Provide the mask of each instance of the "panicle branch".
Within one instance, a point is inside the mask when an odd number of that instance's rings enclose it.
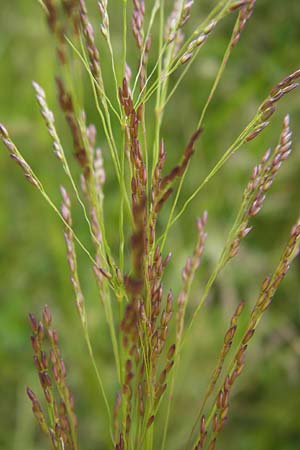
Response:
[[[178,344],[181,340],[182,336],[184,327],[184,321],[186,308],[191,286],[196,272],[200,265],[201,259],[203,254],[205,241],[207,237],[207,234],[204,230],[207,220],[208,214],[206,210],[201,217],[197,219],[198,239],[192,257],[189,257],[182,272],[182,277],[183,285],[178,297],[177,325],[176,334],[176,340]]]
[[[125,129],[126,135],[126,145],[129,155],[129,160],[131,167],[131,187],[132,213],[134,224],[134,230],[131,241],[133,266],[134,270],[134,276],[138,284],[142,287],[142,277],[144,265],[144,257],[147,253],[148,244],[146,231],[147,215],[147,194],[146,190],[147,180],[147,172],[142,153],[141,143],[138,136],[139,126],[141,119],[141,110],[135,111],[126,78],[124,78],[122,86],[119,90],[119,98],[125,114],[127,121]],[[128,277],[127,288],[131,289],[131,283]]]
[[[209,415],[212,419],[211,429],[206,428],[206,432],[209,433],[209,445],[214,445],[219,434],[228,419],[229,403],[229,399],[233,385],[242,372],[245,366],[246,353],[249,343],[252,339],[259,322],[270,305],[275,293],[283,279],[287,273],[294,258],[299,254],[300,242],[300,222],[298,220],[291,230],[289,239],[280,259],[278,266],[271,277],[266,277],[262,284],[260,293],[252,311],[246,328],[232,360],[228,367],[227,372],[219,392],[217,395],[210,414]],[[238,307],[236,312],[231,322],[231,326],[226,333],[224,341],[224,346],[221,353],[221,360],[223,353],[227,354],[226,348],[231,343],[236,327],[237,312],[242,304],[242,302]],[[218,378],[220,374],[223,362],[221,368],[217,369]],[[213,376],[210,385],[216,379]],[[198,445],[202,437],[200,431],[200,439]],[[195,448],[203,448],[200,446]]]
[[[145,4],[144,0],[133,0],[133,8],[132,25],[132,29],[135,40],[138,47],[141,51],[143,44],[144,36],[144,32],[143,28],[145,12]]]
[[[66,381],[66,368],[59,345],[58,334],[56,330],[52,328],[52,316],[49,307],[45,305],[42,315],[42,321],[37,320],[34,315],[30,314],[29,319],[32,331],[31,341],[34,354],[33,359],[44,395],[48,413],[48,420],[45,416],[41,404],[32,390],[27,387],[27,394],[32,404],[32,409],[42,431],[47,435],[54,450],[60,450],[63,448],[67,450],[77,450],[77,421],[74,410],[74,399]]]
[[[40,190],[42,189],[41,185],[39,181],[33,172],[31,168],[19,152],[16,146],[9,135],[7,130],[2,123],[0,126],[0,138],[7,149],[11,158],[20,166],[28,182]]]
[[[100,98],[103,99],[104,93],[104,88],[100,62],[99,52],[95,43],[94,30],[92,25],[88,18],[86,5],[84,0],[79,0],[80,10],[80,20],[83,34],[88,54],[91,72],[95,81],[95,87]]]
[[[290,122],[289,115],[286,115],[284,119],[281,133],[278,144],[272,154],[271,149],[267,150],[263,156],[260,163],[254,167],[250,180],[243,195],[242,210],[242,215],[238,219],[240,223],[235,233],[229,248],[227,257],[230,258],[234,257],[239,251],[241,239],[242,239],[248,235],[252,228],[248,223],[250,219],[258,214],[262,207],[267,193],[271,187],[274,179],[276,176],[282,164],[289,156],[291,152],[291,147],[292,143],[291,138],[292,134],[290,128]]]
[[[258,114],[254,124],[253,130],[246,136],[245,140],[247,142],[252,140],[263,131],[264,128],[269,125],[270,121],[269,120],[276,110],[277,102],[288,93],[292,91],[297,88],[300,84],[296,81],[300,76],[300,68],[286,77],[272,88],[269,95],[265,101],[261,104],[258,110]]]
[[[165,39],[167,43],[175,42],[173,41],[177,39],[177,46],[181,40],[182,41],[183,36],[181,31],[183,27],[188,21],[190,19],[190,15],[193,4],[193,0],[175,0],[174,3],[173,9],[170,15],[167,20],[165,32]]]
[[[91,163],[89,159],[89,155],[83,141],[82,134],[76,115],[72,98],[71,94],[66,91],[65,85],[61,77],[56,77],[56,84],[59,102],[61,109],[65,116],[67,122],[69,126],[73,140],[74,155],[78,163],[83,170],[85,178],[88,178],[90,175],[90,169]]]
[[[231,44],[231,48],[234,48],[237,44],[240,38],[240,36],[247,22],[250,18],[252,14],[256,0],[248,0],[245,2],[240,2],[230,7],[231,12],[232,11],[236,9],[239,9],[239,15],[238,22],[233,34]]]
[[[62,202],[61,211],[63,218],[70,227],[66,227],[64,235],[66,244],[67,255],[67,259],[70,271],[71,277],[71,281],[75,295],[77,309],[81,320],[84,327],[86,327],[86,315],[84,301],[84,297],[82,293],[78,276],[77,265],[77,260],[75,246],[72,229],[71,202],[68,194],[65,188],[61,187]]]

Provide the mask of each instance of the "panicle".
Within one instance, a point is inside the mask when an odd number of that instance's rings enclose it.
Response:
[[[145,11],[145,4],[144,0],[133,0],[133,6],[132,27],[132,31],[138,47],[141,51],[142,48],[144,36],[143,28]]]
[[[107,0],[99,0],[98,3],[98,5],[102,20],[100,27],[101,32],[105,39],[107,39],[109,32],[109,17],[107,9]]]
[[[180,64],[184,64],[190,60],[191,60],[194,55],[196,50],[202,46],[205,42],[216,26],[217,25],[217,21],[213,19],[209,23],[201,33],[194,39],[190,42],[187,48],[187,50],[182,56],[180,59]]]
[[[236,9],[239,9],[239,13],[238,22],[233,34],[231,44],[231,48],[235,47],[237,44],[240,38],[242,32],[247,22],[250,18],[252,14],[256,0],[249,0],[245,2],[239,2],[235,5],[231,5],[230,10],[232,11]]]
[[[178,305],[176,330],[177,342],[181,340],[182,335],[183,331],[185,314],[186,306],[191,285],[195,275],[197,269],[199,268],[202,257],[204,250],[204,246],[207,235],[204,229],[206,224],[208,215],[207,211],[205,211],[202,216],[203,217],[197,219],[197,224],[198,238],[192,257],[189,257],[182,272],[182,280],[183,284],[180,292],[178,296]]]
[[[47,406],[48,418],[44,412],[40,402],[34,392],[29,388],[27,388],[27,393],[32,405],[32,410],[41,429],[50,439],[55,448],[59,448],[58,445],[62,445],[67,449],[73,449],[77,448],[77,421],[74,410],[74,399],[66,381],[66,369],[64,361],[61,355],[57,332],[51,325],[52,321],[52,315],[48,306],[46,304],[42,313],[42,322],[37,320],[34,315],[30,314],[29,317],[33,334],[30,341],[37,343],[33,345],[34,355],[34,362]],[[54,420],[56,425],[54,429],[51,427]]]
[[[251,132],[246,136],[245,141],[250,141],[260,134],[263,130],[269,123],[269,118],[273,115],[276,110],[277,105],[278,101],[288,93],[292,91],[297,88],[300,84],[296,81],[300,76],[300,68],[286,77],[272,88],[269,95],[265,101],[261,104],[258,110],[259,114],[254,126]]]
[[[85,0],[79,0],[80,9],[80,18],[81,26],[84,37],[89,59],[91,73],[92,73],[95,83],[95,87],[101,100],[104,98],[104,92],[102,74],[101,70],[99,52],[97,47],[95,43],[94,30],[92,25],[88,17],[86,5]]]
[[[252,172],[250,180],[243,194],[243,205],[244,211],[238,229],[229,246],[228,258],[233,258],[239,251],[241,240],[248,235],[252,228],[248,223],[250,219],[258,214],[261,209],[266,198],[266,195],[273,183],[274,179],[278,172],[283,162],[287,159],[291,152],[292,141],[290,136],[292,136],[289,124],[289,114],[284,117],[281,133],[278,144],[273,152],[268,148],[262,158],[260,164],[256,165]]]
[[[28,182],[41,191],[43,190],[41,184],[29,165],[25,160],[18,150],[15,144],[10,137],[8,132],[4,125],[0,123],[0,138],[2,142],[7,149],[11,158],[20,166],[24,174],[24,175]]]

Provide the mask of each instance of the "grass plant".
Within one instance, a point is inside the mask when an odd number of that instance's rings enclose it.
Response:
[[[101,421],[105,422],[107,448],[118,450],[167,449],[170,418],[175,407],[174,394],[178,388],[177,377],[183,353],[188,350],[191,333],[220,273],[239,253],[240,246],[251,231],[253,217],[259,213],[281,166],[290,156],[292,145],[289,114],[285,114],[276,147],[262,150],[261,159],[253,169],[219,259],[207,280],[203,279],[203,291],[195,307],[189,305],[192,285],[204,254],[208,227],[208,212],[201,212],[196,220],[194,250],[182,269],[175,263],[177,270],[171,277],[182,276],[181,289],[177,293],[164,283],[164,275],[171,258],[176,260],[167,247],[170,229],[178,222],[204,187],[238,151],[272,125],[272,117],[281,98],[298,88],[299,68],[277,83],[258,106],[252,118],[187,198],[183,198],[183,188],[199,141],[205,132],[206,116],[230,58],[254,9],[255,0],[223,0],[216,2],[207,17],[199,21],[193,14],[193,1],[177,0],[173,3],[157,0],[145,4],[143,0],[123,0],[117,10],[110,10],[107,0],[98,1],[98,16],[91,21],[85,0],[40,0],[55,45],[59,70],[55,81],[59,108],[69,128],[73,144],[73,154],[80,171],[80,178],[71,170],[70,155],[56,128],[55,115],[48,104],[45,91],[37,82],[33,82],[34,92],[57,159],[66,176],[66,186],[60,188],[62,200],[61,208],[57,206],[41,180],[24,158],[4,125],[0,125],[0,137],[10,156],[21,168],[26,178],[52,208],[63,224],[67,258],[78,316],[89,359],[94,370],[104,407]],[[296,217],[273,275],[263,277],[260,292],[249,313],[244,308],[244,299],[235,305],[216,364],[194,420],[179,448],[213,450],[230,414],[230,399],[245,365],[249,345],[281,282],[299,251],[300,219]],[[67,381],[67,373],[49,306],[45,305],[41,320],[30,314],[34,360],[44,398],[27,389],[33,412],[52,450],[76,450],[90,446],[80,442],[73,395]],[[167,169],[169,150],[164,141],[163,123],[167,105],[175,95],[207,40],[211,40],[221,21],[229,20],[234,15],[235,21],[224,55],[202,110],[195,119],[194,131],[173,167]],[[105,315],[115,367],[115,403],[111,402],[90,334],[87,307],[79,276],[87,267],[79,267],[76,252],[85,252],[95,277],[101,303],[101,314]],[[117,187],[118,225],[109,223],[107,213],[112,200],[106,186],[108,175]],[[79,207],[89,232],[90,243],[83,242],[72,219],[72,201]],[[86,91],[98,114],[98,122],[90,125],[84,107]],[[121,46],[115,48],[111,35],[111,18],[119,17]],[[185,27],[191,17],[196,25],[186,36]],[[108,88],[103,70],[110,72],[113,89]],[[119,231],[112,241],[108,230],[112,226]],[[135,65],[129,66],[130,52],[135,52]],[[97,134],[101,136],[102,148],[97,147]],[[102,55],[96,43],[101,38]],[[135,48],[130,47],[132,32]]]

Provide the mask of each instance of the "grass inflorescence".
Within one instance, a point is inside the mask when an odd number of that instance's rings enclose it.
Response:
[[[281,166],[290,155],[292,146],[289,115],[285,115],[278,143],[274,150],[268,149],[254,168],[241,200],[241,204],[217,262],[194,309],[187,315],[192,284],[204,254],[208,227],[208,215],[205,210],[196,221],[194,250],[181,271],[181,290],[177,294],[163,284],[165,271],[171,259],[177,260],[166,247],[169,231],[204,187],[239,149],[254,139],[269,126],[281,98],[299,86],[300,70],[296,70],[275,85],[246,126],[187,199],[182,199],[182,188],[199,141],[205,131],[205,116],[227,64],[254,9],[255,0],[221,0],[189,36],[185,36],[185,26],[193,14],[193,1],[176,0],[170,12],[163,0],[155,0],[151,8],[143,0],[123,1],[117,12],[122,16],[122,58],[116,55],[111,37],[109,2],[102,0],[98,3],[99,15],[91,21],[85,0],[46,0],[42,2],[48,25],[56,46],[59,69],[56,79],[58,103],[72,136],[73,154],[80,171],[80,181],[73,175],[63,143],[56,128],[55,116],[48,105],[45,92],[37,82],[33,82],[36,98],[50,137],[55,155],[64,170],[70,189],[61,186],[62,206],[56,206],[41,181],[21,154],[4,125],[0,125],[0,137],[10,156],[21,168],[27,180],[40,192],[62,221],[71,281],[83,335],[105,406],[102,419],[107,425],[110,447],[116,450],[167,448],[169,422],[172,412],[177,375],[183,352],[187,351],[192,329],[220,272],[238,255],[242,241],[252,230],[252,218],[258,214]],[[186,435],[182,448],[213,450],[229,415],[229,402],[235,385],[244,368],[247,352],[259,323],[269,307],[279,285],[299,251],[300,225],[296,220],[274,274],[264,279],[258,298],[244,323],[240,341],[236,342],[235,337],[245,302],[241,301],[233,312],[220,352],[198,412]],[[79,448],[73,397],[66,382],[66,370],[49,308],[45,305],[41,321],[30,315],[34,360],[45,399],[45,406],[31,389],[27,390],[35,417],[54,450],[75,450]],[[171,169],[165,170],[168,155],[162,127],[166,106],[179,87],[182,80],[208,39],[212,39],[218,23],[231,15],[237,15],[225,54],[193,133]],[[86,253],[96,281],[104,315],[107,322],[115,365],[115,378],[118,388],[115,393],[115,403],[111,404],[90,336],[86,302],[80,282],[80,270],[76,257],[77,246]],[[107,229],[111,226],[104,211],[109,207],[109,191],[104,198],[106,177],[105,164],[111,164],[114,170],[109,172],[118,188],[118,236],[111,243]],[[78,203],[88,227],[93,250],[84,244],[76,232],[72,218],[71,196]],[[99,126],[88,124],[81,97],[83,74],[88,76],[91,86],[89,101],[93,102],[99,115]],[[137,66],[129,68],[128,60],[130,27],[133,34]],[[109,148],[110,158],[103,161],[103,151],[97,146],[97,131],[105,138],[105,148]],[[114,88],[112,92],[106,88],[103,65],[110,67]],[[97,45],[99,35],[109,51],[102,57]],[[156,437],[158,420],[162,422],[163,435]],[[149,57],[154,54],[156,63],[149,66]],[[168,212],[166,223],[162,218],[161,211]],[[95,31],[92,24],[97,21],[100,31]],[[159,415],[164,403],[165,415]],[[152,40],[154,29],[158,36]]]

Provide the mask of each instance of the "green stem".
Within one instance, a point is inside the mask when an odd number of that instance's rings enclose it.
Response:
[[[123,0],[123,65],[122,76],[125,76],[126,67],[127,49],[127,0]]]
[[[109,429],[110,435],[113,443],[114,445],[114,439],[112,427],[112,417],[110,408],[108,400],[105,392],[103,383],[102,378],[98,369],[95,359],[93,351],[88,332],[87,326],[86,324],[82,324],[85,338],[88,349],[89,354],[95,372],[102,396],[104,400],[105,406],[106,407],[109,424]]]

